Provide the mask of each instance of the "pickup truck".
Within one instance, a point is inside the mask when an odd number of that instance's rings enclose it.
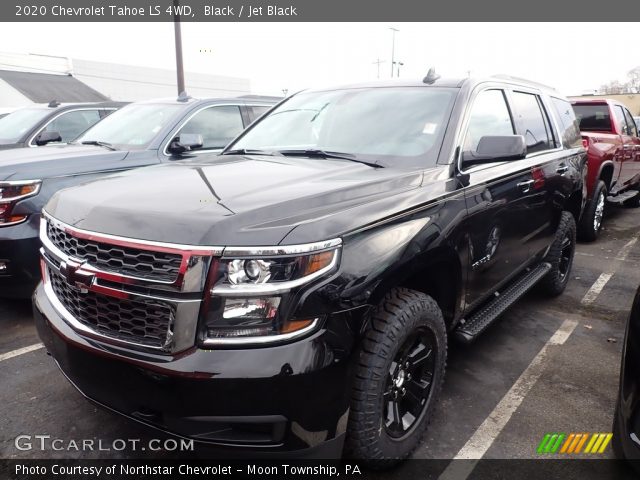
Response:
[[[31,296],[40,278],[39,257],[39,229],[41,209],[56,191],[116,172],[174,161],[205,153],[218,152],[254,120],[276,103],[276,98],[255,96],[230,99],[198,99],[182,96],[177,98],[139,102],[128,105],[110,115],[69,144],[48,146],[41,148],[25,148],[0,151],[0,298],[27,298]]]
[[[431,71],[423,81],[373,84],[301,92],[282,102],[233,141],[221,154],[125,172],[56,193],[44,208],[41,226],[43,280],[34,294],[34,315],[41,340],[71,383],[90,399],[132,419],[219,448],[221,455],[350,456],[386,468],[411,454],[424,436],[443,382],[449,337],[471,343],[534,284],[551,297],[564,292],[574,257],[576,223],[583,206],[583,174],[586,156],[569,102],[553,89],[509,77],[442,80]]]
[[[588,171],[587,182],[588,202],[578,226],[579,238],[589,241],[595,240],[600,232],[607,202],[636,207],[640,206],[639,188],[640,184],[640,140],[637,127],[633,117],[624,105],[616,101],[608,99],[592,99],[572,102],[582,136],[588,148]]]

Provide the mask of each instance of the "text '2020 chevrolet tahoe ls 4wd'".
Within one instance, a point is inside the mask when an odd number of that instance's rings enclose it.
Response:
[[[568,280],[575,246],[575,222],[584,204],[582,189],[585,153],[575,122],[562,122],[571,105],[553,90],[506,78],[448,81],[429,76],[421,83],[359,86],[299,93],[285,101],[229,145],[222,155],[124,173],[57,193],[46,207],[41,227],[43,281],[33,298],[40,337],[65,374],[85,396],[124,415],[170,432],[229,448],[326,456],[342,453],[383,466],[410,454],[423,436],[443,381],[448,334],[470,342],[523,293],[539,281],[550,295],[561,294]]]

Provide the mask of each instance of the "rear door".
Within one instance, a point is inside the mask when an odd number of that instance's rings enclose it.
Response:
[[[467,308],[472,308],[498,289],[525,266],[529,260],[528,238],[538,228],[539,214],[534,218],[531,211],[531,198],[536,189],[530,161],[517,160],[508,162],[502,161],[466,168],[462,162],[460,168],[463,175],[468,178],[468,186],[465,191],[468,216],[466,223],[469,243],[469,266],[465,299]],[[460,151],[475,151],[482,136],[503,135],[512,135],[516,133],[516,122],[507,102],[507,93],[501,87],[483,89],[477,92],[472,99],[462,132]]]

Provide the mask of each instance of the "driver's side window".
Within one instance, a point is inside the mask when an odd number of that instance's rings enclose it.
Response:
[[[501,136],[512,135],[515,133],[511,117],[503,91],[496,89],[481,91],[475,99],[471,111],[463,144],[463,151],[468,152],[472,152],[476,151],[480,140],[483,136]]]
[[[239,107],[232,105],[221,105],[207,108],[197,113],[183,126],[178,135],[184,133],[201,135],[203,140],[203,145],[200,150],[215,150],[222,149],[233,139],[243,131],[244,127]]]

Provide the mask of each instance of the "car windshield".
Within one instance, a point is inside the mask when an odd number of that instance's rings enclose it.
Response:
[[[128,150],[143,149],[147,147],[155,137],[184,106],[175,104],[131,104],[111,114],[81,135],[74,143],[91,142],[97,142],[107,144],[116,148]]]
[[[421,87],[397,87],[359,88],[329,91],[301,93],[291,98],[265,117],[228,149],[233,150],[280,152],[289,155],[293,152],[316,151],[348,154],[354,158],[383,166],[427,166],[435,164],[446,125],[458,89],[419,86]],[[313,158],[323,157],[314,154]]]
[[[51,110],[44,108],[24,108],[13,112],[1,118],[0,119],[0,144],[12,144],[21,140],[26,134],[49,114]]]

